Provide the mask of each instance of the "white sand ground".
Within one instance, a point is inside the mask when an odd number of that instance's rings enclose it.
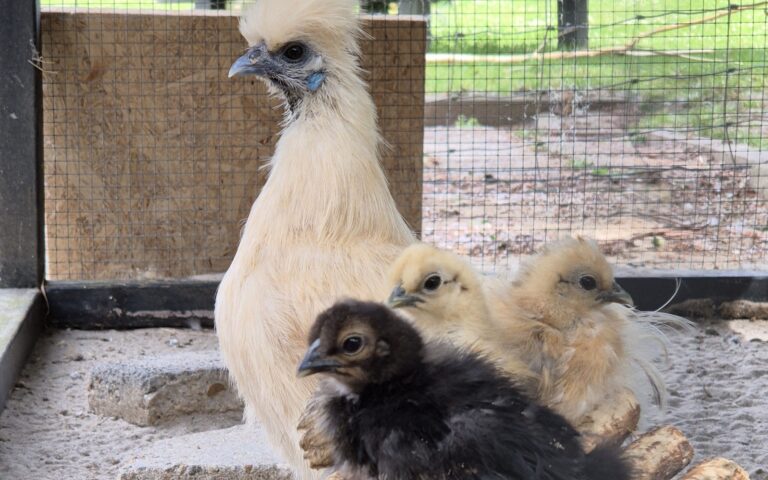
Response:
[[[158,329],[130,331],[49,331],[41,338],[0,419],[0,479],[26,480],[113,479],[134,448],[149,445],[154,441],[187,433],[227,427],[239,423],[239,415],[199,416],[156,427],[136,427],[120,420],[98,417],[87,412],[86,388],[88,371],[97,363],[135,356],[171,353],[180,349],[203,350],[216,348],[216,341],[213,333],[184,330]],[[740,322],[701,325],[694,333],[674,335],[675,349],[671,352],[670,367],[664,369],[670,392],[669,406],[662,412],[649,413],[649,424],[674,423],[690,438],[696,450],[696,461],[715,455],[728,456],[744,466],[755,480],[768,480],[768,326],[768,322]],[[754,336],[764,339],[750,341]],[[731,325],[742,333],[735,333]]]

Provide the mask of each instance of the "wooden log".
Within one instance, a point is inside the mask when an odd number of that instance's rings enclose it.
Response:
[[[749,480],[749,475],[744,469],[734,462],[725,458],[717,457],[712,459],[702,462],[695,466],[682,477],[682,480]]]
[[[620,445],[637,427],[640,415],[640,407],[634,394],[629,389],[624,389],[609,401],[604,402],[575,428],[582,434],[582,445],[586,452],[592,451],[597,445],[604,444]]]
[[[633,480],[669,480],[691,462],[694,453],[693,448],[681,431],[672,426],[662,426],[654,429],[642,435],[625,449],[625,456],[631,463],[634,471]]]

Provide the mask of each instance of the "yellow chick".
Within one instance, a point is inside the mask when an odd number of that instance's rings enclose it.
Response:
[[[393,307],[402,309],[427,337],[440,337],[485,353],[535,397],[577,425],[600,404],[623,388],[630,388],[639,397],[649,390],[659,399],[664,390],[660,375],[648,361],[643,351],[646,343],[664,342],[652,323],[644,321],[630,308],[632,298],[614,281],[612,269],[594,242],[581,237],[554,243],[524,263],[515,281],[511,284],[495,278],[480,276],[469,264],[453,254],[423,244],[411,246],[402,253],[391,270],[390,279],[395,286],[388,303]],[[649,379],[644,386],[635,380],[639,376]]]
[[[417,243],[406,248],[393,264],[389,274],[390,283],[395,286],[387,302],[390,307],[400,309],[412,321],[426,339],[446,341],[482,354],[495,363],[530,394],[535,393],[538,383],[536,376],[517,353],[509,349],[495,338],[498,334],[496,322],[492,319],[485,292],[489,283],[497,279],[482,278],[468,262],[458,255],[421,243]]]

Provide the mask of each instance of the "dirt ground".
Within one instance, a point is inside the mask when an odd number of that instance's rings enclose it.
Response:
[[[768,269],[768,200],[758,195],[749,168],[711,150],[711,146],[693,147],[683,142],[656,137],[652,133],[630,135],[633,127],[627,122],[636,120],[638,116],[619,108],[606,111],[584,111],[575,116],[540,115],[536,123],[500,128],[473,125],[426,128],[425,135],[423,234],[425,240],[472,256],[476,264],[487,270],[511,269],[520,254],[531,253],[544,243],[573,232],[595,237],[614,263],[622,266],[667,269]]]
[[[138,427],[118,419],[101,417],[88,412],[87,389],[89,372],[96,364],[134,357],[168,354],[183,350],[198,351],[216,349],[217,342],[213,332],[169,329],[127,331],[96,331],[48,330],[39,340],[28,364],[23,371],[0,418],[0,480],[69,480],[114,479],[134,448],[145,446],[154,441],[183,434],[228,427],[240,423],[241,413],[193,416],[157,427]]]
[[[82,331],[48,330],[39,341],[0,418],[0,478],[19,480],[113,479],[129,457],[128,452],[157,440],[187,433],[231,426],[239,422],[239,415],[199,416],[156,427],[137,427],[120,420],[99,417],[87,412],[86,390],[88,373],[97,362],[176,352],[180,349],[203,350],[215,348],[216,340],[211,331],[158,329],[129,331]],[[768,480],[768,390],[768,322],[739,321],[700,325],[691,334],[674,334],[669,366],[660,365],[670,389],[670,405],[663,411],[649,412],[648,424],[668,422],[678,426],[691,440],[696,450],[696,461],[716,455],[730,457],[745,467],[755,480]],[[731,326],[743,333],[736,333]]]

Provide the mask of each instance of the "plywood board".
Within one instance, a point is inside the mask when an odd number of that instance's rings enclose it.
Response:
[[[42,13],[44,88],[47,278],[91,280],[184,277],[225,271],[235,251],[242,224],[266,176],[261,167],[273,152],[282,114],[277,102],[268,97],[260,81],[226,78],[230,64],[247,46],[237,30],[237,18],[230,15],[192,15],[83,11],[50,11]],[[419,18],[366,18],[363,25],[371,37],[363,41],[363,62],[378,109],[382,133],[389,145],[381,159],[400,210],[415,230],[420,230],[424,102],[425,22]]]

